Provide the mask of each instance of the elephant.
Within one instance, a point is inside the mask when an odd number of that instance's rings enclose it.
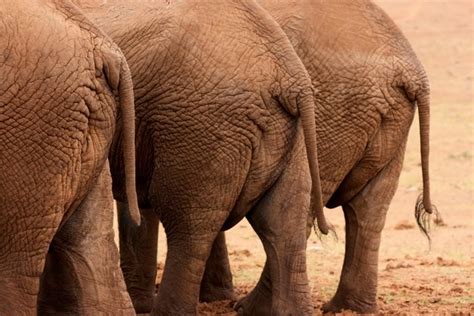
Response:
[[[328,231],[323,212],[316,142],[314,92],[307,72],[283,31],[267,12],[254,1],[244,0],[195,2],[191,1],[146,1],[138,3],[130,0],[88,1],[76,0],[78,4],[89,17],[116,42],[125,54],[134,79],[136,112],[137,176],[137,194],[144,219],[142,228],[128,225],[127,216],[121,215],[121,253],[127,257],[134,240],[125,240],[129,230],[155,232],[158,216],[167,232],[168,250],[162,282],[152,307],[154,284],[146,288],[137,287],[139,277],[122,262],[122,269],[137,313],[151,310],[153,315],[196,315],[201,279],[213,242],[221,229],[230,228],[246,216],[261,239],[267,252],[269,269],[273,279],[273,293],[270,308],[275,315],[312,315],[313,311],[306,272],[306,231],[308,212],[315,213],[319,229]],[[127,205],[122,193],[120,148],[112,147],[110,154],[114,196],[121,203]],[[157,272],[147,268],[156,266],[156,247],[139,250],[151,260],[151,264],[144,262],[139,269],[152,280]],[[136,255],[132,253],[126,260],[134,261]]]
[[[387,211],[397,187],[402,167],[408,134],[417,106],[419,115],[421,159],[423,190],[415,206],[415,217],[420,228],[429,238],[426,223],[427,215],[438,212],[431,202],[429,180],[429,126],[430,92],[428,79],[425,71],[408,42],[394,22],[375,4],[370,0],[301,1],[257,0],[280,24],[292,43],[310,75],[314,86],[319,91],[315,118],[319,142],[318,147],[324,205],[330,208],[342,206],[345,219],[345,256],[338,287],[332,299],[322,307],[324,312],[338,312],[342,310],[351,310],[362,313],[372,313],[377,311],[377,263],[382,231]],[[236,305],[236,309],[253,310],[255,314],[266,314],[270,308],[260,303],[272,293],[272,283],[266,265],[257,287]],[[221,256],[226,245],[222,244],[213,246],[221,250],[207,266],[205,272],[226,269],[227,258]],[[217,282],[212,278],[206,279],[212,284]]]
[[[121,133],[127,197],[131,212],[130,216],[138,225],[140,221],[135,185],[135,154],[134,97],[130,71],[123,55],[117,46],[81,14],[77,7],[68,1],[45,0],[41,1],[3,1],[0,5],[0,71],[2,78],[0,85],[0,225],[0,315],[33,315],[37,313],[95,314],[99,313],[120,314],[135,314],[119,265],[119,255],[113,240],[113,207],[112,186],[108,160],[109,148],[116,133]],[[68,297],[66,305],[58,296]],[[53,291],[61,287],[62,293]]]
[[[346,309],[367,313],[377,311],[377,266],[381,232],[389,205],[397,187],[403,161],[407,137],[417,106],[419,111],[423,191],[414,208],[417,222],[423,232],[427,233],[426,216],[437,211],[431,203],[429,181],[429,125],[430,93],[427,75],[407,40],[391,19],[371,1],[364,0],[312,1],[293,0],[289,1],[259,0],[260,4],[273,16],[286,33],[310,75],[317,93],[315,114],[318,142],[319,161],[324,204],[330,208],[342,206],[346,222],[346,247],[344,263],[338,288],[333,298],[322,308],[328,312]],[[134,275],[134,286],[131,292],[138,290],[148,291],[150,301],[154,288],[156,265],[157,219],[153,212],[142,211],[145,220],[150,223],[146,229],[131,229],[125,217],[120,221],[121,243],[128,250],[121,252],[122,268],[127,271],[125,277]],[[200,298],[205,301],[235,298],[224,233],[220,233],[214,244],[203,276]],[[242,314],[270,314],[271,308],[268,303],[274,290],[267,264],[255,291],[235,305]],[[120,204],[119,208],[126,214],[127,204]],[[307,223],[312,224],[312,217]]]

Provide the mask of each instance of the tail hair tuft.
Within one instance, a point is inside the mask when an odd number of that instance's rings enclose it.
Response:
[[[430,235],[431,225],[431,217],[434,216],[433,222],[438,226],[446,226],[439,213],[436,206],[432,205],[432,209],[426,209],[423,200],[423,194],[420,194],[417,200],[415,207],[415,216],[417,224],[420,230],[427,238],[431,247],[431,239]]]

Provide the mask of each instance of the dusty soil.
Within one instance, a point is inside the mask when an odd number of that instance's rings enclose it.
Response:
[[[407,313],[412,314],[429,314],[474,313],[473,275],[474,267],[473,247],[474,173],[473,163],[474,145],[473,127],[474,123],[473,79],[474,55],[473,1],[469,0],[377,0],[380,4],[404,31],[428,72],[432,88],[432,121],[431,150],[432,198],[442,215],[446,226],[433,228],[431,250],[426,238],[417,229],[413,215],[415,201],[421,190],[421,177],[418,129],[415,123],[412,128],[403,171],[398,190],[389,211],[383,237],[379,265],[379,283],[378,298],[381,314]],[[320,314],[320,306],[335,293],[344,254],[344,220],[340,209],[326,211],[328,217],[337,227],[338,240],[330,239],[320,242],[314,235],[308,245],[308,264],[316,314]],[[242,222],[227,233],[232,269],[238,293],[242,296],[253,288],[257,281],[263,266],[265,256],[261,243],[247,222]],[[234,315],[231,302],[219,302],[212,304],[200,304],[200,312],[205,315]],[[160,262],[164,263],[165,249],[165,237],[161,234],[159,250]]]

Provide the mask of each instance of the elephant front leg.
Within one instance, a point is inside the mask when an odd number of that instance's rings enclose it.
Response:
[[[200,301],[207,302],[222,300],[230,300],[235,301],[236,297],[233,286],[232,277],[225,237],[225,233],[221,231],[218,235],[214,243],[208,260],[206,266],[200,290]]]
[[[119,265],[119,255],[114,241],[113,222],[113,203],[110,172],[107,162],[96,182],[81,204],[59,230],[51,243],[42,277],[38,305],[38,314],[76,314],[95,315],[99,314],[122,315],[134,315],[133,307],[125,285]]]
[[[152,310],[155,291],[155,287],[157,268],[157,246],[159,218],[152,209],[141,209],[142,224],[138,227],[132,222],[127,203],[117,202],[119,226],[120,254],[121,267],[125,280],[126,285],[136,312],[139,313],[148,313]]]
[[[387,211],[397,187],[403,160],[403,151],[400,151],[397,156],[350,201],[343,206],[346,223],[346,242],[344,262],[337,291],[333,298],[322,307],[325,312],[338,312],[345,309],[363,313],[374,313],[377,309],[377,276],[379,248],[381,240],[381,232],[384,226]]]

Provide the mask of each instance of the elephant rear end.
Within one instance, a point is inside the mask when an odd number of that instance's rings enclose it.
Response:
[[[116,101],[116,94],[111,84],[111,78],[117,68],[109,56],[115,54],[120,63],[123,57],[110,41],[99,34],[68,2],[50,1],[22,1],[6,1],[0,5],[0,52],[0,71],[2,78],[0,85],[0,191],[0,226],[5,228],[0,235],[0,278],[3,282],[0,291],[0,314],[21,313],[32,314],[36,312],[37,296],[48,250],[59,246],[58,240],[68,234],[69,245],[62,243],[62,250],[71,254],[73,240],[84,242],[99,236],[93,231],[85,237],[77,233],[72,227],[84,225],[90,213],[86,206],[94,204],[88,196],[91,192],[107,188],[111,176],[108,172],[107,155],[116,127],[116,121],[119,111]],[[101,218],[112,215],[111,210],[104,208],[107,203],[103,198],[96,197],[99,212],[91,212]],[[127,306],[127,296],[123,287],[120,305]],[[83,273],[69,266],[69,272]],[[82,284],[75,284],[76,290],[81,291]],[[69,224],[72,218],[78,221],[73,225]],[[66,261],[73,265],[75,261]],[[131,306],[128,298],[129,311]]]
[[[316,119],[318,128],[321,175],[325,204],[331,208],[342,205],[346,221],[346,248],[344,264],[338,289],[330,302],[324,306],[324,311],[335,312],[346,309],[367,313],[377,311],[377,266],[381,232],[385,222],[386,213],[397,187],[403,161],[408,134],[418,105],[420,117],[420,135],[423,178],[423,193],[417,203],[415,213],[420,227],[426,232],[424,220],[429,213],[436,212],[430,201],[428,162],[429,146],[429,86],[426,74],[414,51],[398,27],[372,0],[307,1],[294,0],[289,3],[276,0],[259,0],[280,24],[289,37],[309,72],[315,88],[320,92],[317,96]]]

